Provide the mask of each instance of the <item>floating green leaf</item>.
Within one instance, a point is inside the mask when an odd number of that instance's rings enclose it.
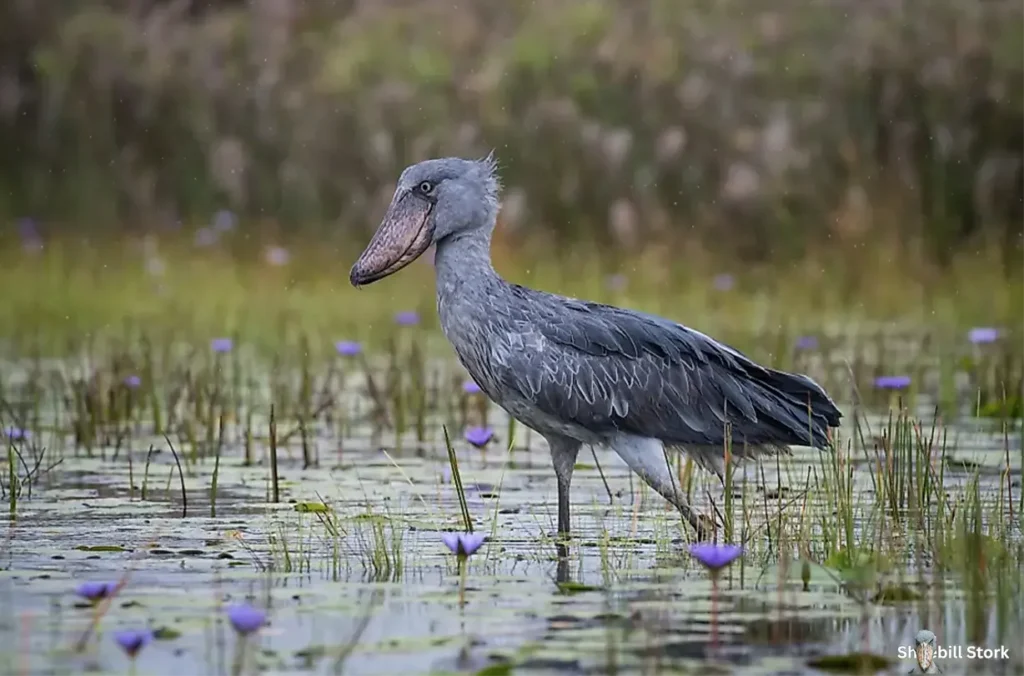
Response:
[[[166,626],[162,626],[153,630],[153,637],[157,640],[165,640],[167,641],[179,638],[181,635],[180,631]]]
[[[327,513],[331,511],[331,508],[325,504],[320,502],[298,502],[294,508],[296,512],[305,513]]]
[[[79,545],[74,548],[79,551],[96,552],[122,552],[131,551],[120,545]]]

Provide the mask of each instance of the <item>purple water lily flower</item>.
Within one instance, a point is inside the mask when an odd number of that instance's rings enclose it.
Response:
[[[135,658],[139,651],[149,643],[153,638],[153,633],[147,629],[141,630],[122,630],[115,633],[114,638],[118,644],[130,658]]]
[[[897,390],[905,389],[910,386],[911,382],[910,376],[880,376],[875,379],[875,386],[880,389]]]
[[[202,228],[197,230],[194,237],[194,244],[198,247],[206,248],[215,245],[218,240],[218,232],[210,228]]]
[[[30,218],[20,218],[17,222],[17,226],[24,250],[28,252],[36,252],[41,251],[44,247],[42,236],[34,219]]]
[[[355,356],[361,353],[361,347],[360,343],[353,341],[336,341],[335,347],[338,354],[342,356]]]
[[[396,313],[394,320],[397,324],[403,326],[414,326],[419,324],[420,319],[418,313],[414,311],[404,311]]]
[[[605,284],[608,290],[615,292],[619,292],[625,290],[628,284],[628,278],[623,274],[619,273],[610,275],[605,279]]]
[[[31,218],[19,218],[17,223],[19,234],[23,239],[35,238],[39,236],[39,232],[37,224],[35,220]]]
[[[214,353],[225,353],[230,352],[233,348],[233,340],[230,338],[216,338],[211,341],[211,348]]]
[[[280,246],[272,246],[267,249],[265,256],[267,263],[272,266],[279,267],[287,265],[290,259],[290,254],[288,250]]]
[[[30,431],[18,427],[10,426],[3,429],[3,436],[12,441],[23,441],[28,439],[31,435]]]
[[[460,557],[468,557],[472,555],[479,549],[486,539],[486,535],[473,533],[466,533],[446,532],[441,534],[442,540],[452,553]]]
[[[995,342],[998,339],[1000,331],[996,328],[988,327],[979,327],[971,329],[968,333],[968,340],[973,344],[987,344]]]
[[[818,345],[817,337],[810,335],[802,336],[798,338],[795,344],[796,349],[801,350],[812,350],[817,349]]]
[[[34,218],[25,217],[17,219],[16,224],[19,235],[22,239],[27,239],[39,237],[39,232],[37,223]]]
[[[242,635],[248,635],[256,631],[264,625],[266,620],[266,613],[246,603],[230,606],[227,610],[228,619],[235,631]]]
[[[728,291],[732,289],[735,282],[734,277],[730,274],[725,273],[714,276],[713,285],[716,290],[721,291]]]
[[[123,383],[127,388],[131,389],[135,389],[141,386],[141,377],[137,375],[128,375],[123,379]]]
[[[469,443],[478,448],[484,447],[493,437],[493,431],[488,427],[481,427],[477,426],[466,429],[464,437]]]
[[[212,230],[217,233],[222,233],[227,232],[233,229],[237,223],[237,218],[235,214],[229,210],[223,209],[215,213],[212,222]]]
[[[477,394],[481,392],[481,388],[479,386],[475,381],[471,380],[466,380],[462,386],[463,392],[467,394]]]
[[[79,584],[76,588],[75,593],[79,596],[95,604],[112,593],[116,588],[116,583],[91,581]]]
[[[729,565],[743,554],[743,548],[738,545],[699,543],[690,546],[689,553],[710,571],[716,572]]]

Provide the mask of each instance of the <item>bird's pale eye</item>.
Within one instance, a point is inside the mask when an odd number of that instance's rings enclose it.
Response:
[[[421,181],[417,186],[417,191],[425,195],[430,195],[434,191],[435,185],[430,181]]]

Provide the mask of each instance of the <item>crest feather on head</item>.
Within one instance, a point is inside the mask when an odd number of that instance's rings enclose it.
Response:
[[[493,208],[497,209],[499,201],[499,197],[502,187],[500,177],[498,173],[499,168],[499,164],[494,152],[493,148],[484,158],[474,161],[479,169],[484,184],[486,197]]]

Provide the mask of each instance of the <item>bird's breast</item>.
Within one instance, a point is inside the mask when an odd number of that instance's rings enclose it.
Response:
[[[490,371],[487,367],[489,360],[486,321],[473,309],[461,308],[459,304],[447,302],[443,297],[439,297],[438,309],[440,322],[444,333],[460,361],[477,383],[487,392],[487,383],[482,381],[488,380]]]

